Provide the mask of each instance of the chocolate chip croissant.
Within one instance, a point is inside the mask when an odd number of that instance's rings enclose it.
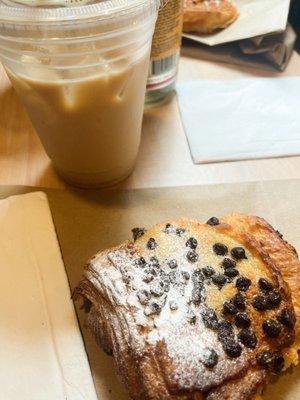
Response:
[[[89,304],[87,323],[97,342],[105,351],[113,356],[118,374],[133,400],[252,400],[262,389],[272,375],[298,363],[298,351],[300,347],[300,265],[295,249],[282,239],[281,235],[261,218],[234,214],[219,219],[213,217],[205,223],[184,219],[156,225],[148,230],[137,228],[133,230],[134,240],[126,242],[117,247],[98,253],[86,266],[85,277],[76,290],[75,296],[84,298]]]

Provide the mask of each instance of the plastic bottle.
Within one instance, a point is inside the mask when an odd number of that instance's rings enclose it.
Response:
[[[147,85],[146,100],[146,104],[153,104],[162,101],[174,90],[177,74],[180,51],[182,27],[182,18],[183,0],[169,0],[159,12],[152,43],[151,55]]]

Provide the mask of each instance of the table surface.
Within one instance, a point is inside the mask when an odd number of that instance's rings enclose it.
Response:
[[[273,159],[255,160],[196,165],[192,162],[186,138],[181,123],[175,94],[171,101],[158,107],[149,108],[145,110],[141,146],[136,168],[131,176],[118,186],[129,188],[172,186],[204,184],[279,179],[300,178],[300,157],[289,157]],[[58,188],[62,188],[66,185],[56,174],[19,100],[11,86],[2,67],[0,65],[0,185],[25,185]],[[286,70],[283,74],[267,68],[228,64],[203,59],[204,55],[201,51],[194,48],[183,48],[179,69],[179,81],[190,79],[236,78],[248,76],[283,76],[300,75],[300,57],[295,52]]]

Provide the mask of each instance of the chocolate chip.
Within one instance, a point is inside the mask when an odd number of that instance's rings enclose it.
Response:
[[[224,315],[235,315],[237,312],[237,310],[233,303],[229,301],[225,301],[223,304],[223,309],[222,311]]]
[[[124,273],[122,275],[122,279],[125,284],[129,284],[132,280],[133,279],[131,275],[126,271],[124,271]]]
[[[230,278],[233,278],[239,275],[239,271],[235,268],[229,268],[224,271],[224,275]]]
[[[185,235],[186,230],[182,228],[177,228],[176,231],[176,235],[180,236],[181,237],[184,233]]]
[[[283,369],[284,365],[284,358],[281,353],[277,352],[266,351],[259,353],[256,358],[257,360],[258,365],[259,365],[266,369],[270,369],[277,373],[281,371]]]
[[[188,252],[186,256],[189,262],[193,263],[197,262],[197,261],[199,257],[197,253],[193,250],[192,250],[188,251]]]
[[[150,261],[151,266],[156,267],[154,268],[159,268],[160,266],[159,261],[156,257],[152,257],[151,256]]]
[[[278,337],[281,331],[281,328],[279,322],[276,322],[278,321],[271,319],[267,319],[269,320],[265,320],[262,325],[262,328],[265,334],[271,338],[275,338]]]
[[[284,362],[284,358],[281,353],[276,352],[274,355],[273,364],[273,370],[276,374],[277,373],[281,372],[284,366],[285,360]]]
[[[282,300],[282,296],[281,295],[278,291],[274,290],[268,294],[267,299],[267,305],[269,309],[273,309],[278,308]]]
[[[149,273],[149,274],[144,275],[142,279],[145,283],[150,283],[154,278],[154,276],[153,275]]]
[[[293,311],[290,309],[284,308],[277,317],[278,321],[285,326],[291,329],[294,328],[296,321],[295,315]]]
[[[233,340],[234,338],[234,333],[232,324],[228,321],[224,320],[221,320],[218,324],[218,338],[222,344],[229,340]]]
[[[222,256],[226,255],[228,252],[228,247],[221,243],[215,243],[213,246],[213,250],[215,254]]]
[[[170,289],[170,280],[169,275],[164,272],[165,271],[161,271],[159,272],[160,282],[160,286],[162,286],[165,292],[168,292]]]
[[[218,218],[216,217],[211,217],[206,223],[211,226],[215,226],[220,224],[218,223],[220,223]]]
[[[196,319],[197,319],[195,314],[194,311],[193,312],[190,308],[187,312],[187,317],[188,321],[190,324],[194,324],[196,323]]]
[[[153,277],[157,276],[158,272],[156,269],[150,266],[148,266],[148,267],[144,269],[145,274],[147,275],[149,274],[153,276]]]
[[[240,356],[242,352],[242,348],[239,343],[234,340],[230,339],[221,344],[225,352],[228,356],[232,358],[236,358]]]
[[[265,311],[268,307],[268,305],[267,298],[261,295],[257,295],[253,297],[252,301],[252,305],[256,310],[261,311]]]
[[[268,369],[272,368],[274,359],[274,353],[270,351],[264,351],[262,352],[257,354],[256,358],[258,365],[266,369]]]
[[[172,311],[176,311],[178,308],[178,303],[175,301],[170,301],[169,304],[169,306]]]
[[[160,314],[160,313],[162,309],[162,305],[157,302],[154,301],[145,307],[144,314],[147,316],[156,315]]]
[[[236,266],[236,262],[232,260],[229,258],[224,258],[222,262],[222,267],[225,269],[231,268],[235,268]]]
[[[171,284],[176,285],[180,284],[179,283],[179,272],[175,270],[171,271],[168,275],[168,278]]]
[[[145,258],[143,257],[141,257],[135,260],[135,265],[139,266],[140,267],[145,267],[147,263],[146,262]]]
[[[132,231],[134,241],[135,241],[139,238],[145,234],[145,228],[141,228],[135,227],[137,228],[133,228]]]
[[[251,321],[249,317],[246,313],[238,313],[235,317],[235,325],[239,328],[247,328],[251,325]]]
[[[210,348],[204,348],[201,355],[201,362],[208,368],[212,368],[216,366],[218,362],[218,355],[214,349]]]
[[[195,305],[199,305],[202,299],[203,283],[203,277],[202,272],[200,268],[198,268],[194,270],[192,274],[193,288],[192,293],[191,300]]]
[[[195,285],[192,291],[191,298],[192,303],[195,305],[199,305],[201,303],[202,297],[202,293],[203,287],[200,283],[200,285]]]
[[[239,332],[238,337],[239,340],[245,347],[253,349],[256,347],[257,343],[257,338],[253,330],[251,329],[243,329]]]
[[[163,295],[165,291],[164,285],[162,281],[159,281],[157,280],[151,284],[150,288],[151,294],[152,294],[156,297],[159,297]]]
[[[190,279],[190,273],[186,271],[181,271],[181,274],[183,278],[187,281]]]
[[[176,260],[174,259],[173,259],[169,261],[168,264],[169,268],[174,269],[178,267],[178,264]]]
[[[246,299],[239,291],[232,299],[234,305],[240,310],[245,310],[246,308]]]
[[[191,237],[187,240],[186,245],[186,247],[188,247],[194,250],[197,248],[198,244],[197,240],[195,238]]]
[[[168,223],[168,225],[167,223],[163,231],[167,234],[169,234],[175,232],[175,228],[172,224]]]
[[[233,335],[233,327],[231,323],[229,321],[225,320],[220,320],[218,324],[218,327],[219,331],[226,331],[230,333],[229,337],[230,336]]]
[[[226,277],[222,274],[214,274],[212,277],[212,282],[217,286],[220,288],[222,288],[222,286],[224,286],[227,282],[227,281]]]
[[[213,309],[209,308],[205,308],[201,313],[202,320],[206,328],[212,329],[213,330],[217,330],[219,326],[218,322],[218,318],[216,313]]]
[[[260,278],[258,282],[258,285],[261,290],[268,292],[273,290],[274,289],[273,284],[266,279],[264,278]]]
[[[240,247],[236,247],[232,249],[231,252],[232,257],[236,259],[236,260],[247,259],[247,258],[244,248]]]
[[[211,278],[214,274],[215,272],[213,268],[209,266],[205,266],[207,267],[203,267],[201,271],[202,271],[203,276],[206,278]]]
[[[160,269],[159,271],[158,269],[158,274],[162,280],[167,279],[168,279],[168,275],[164,270]]]
[[[151,297],[150,293],[146,290],[142,290],[138,292],[137,291],[137,296],[139,301],[142,305],[146,305],[149,301]]]
[[[192,281],[195,283],[202,283],[204,279],[202,272],[203,271],[199,268],[198,268],[194,269],[194,270],[192,274]]]
[[[154,238],[150,238],[147,243],[147,248],[150,250],[154,250],[158,245],[155,240]]]
[[[252,283],[251,280],[245,277],[239,277],[236,282],[236,286],[239,291],[247,291]]]

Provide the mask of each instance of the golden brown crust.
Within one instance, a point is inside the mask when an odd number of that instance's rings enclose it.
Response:
[[[183,28],[184,32],[210,33],[218,29],[225,28],[236,20],[238,16],[238,12],[235,6],[228,0],[185,0],[184,4],[183,21]]]
[[[213,390],[207,395],[206,400],[240,400],[241,398],[252,399],[255,395],[258,389],[266,382],[267,378],[267,372],[264,370],[252,368],[240,379],[236,380],[232,380],[225,384],[220,387]]]
[[[221,219],[219,224],[213,226],[185,219],[159,224],[148,230],[134,242],[126,242],[116,248],[102,252],[95,256],[87,266],[84,279],[75,293],[87,299],[92,303],[88,318],[88,324],[98,343],[107,352],[113,354],[118,374],[133,399],[140,400],[235,400],[250,400],[268,379],[272,371],[257,364],[256,357],[266,350],[274,354],[284,353],[286,366],[297,362],[298,343],[294,346],[295,332],[292,327],[280,325],[280,334],[274,338],[268,337],[262,328],[264,321],[271,319],[275,322],[283,310],[297,311],[296,337],[299,338],[299,291],[300,267],[297,255],[293,247],[286,243],[275,230],[262,219],[246,215],[232,214]],[[213,266],[215,275],[224,274],[223,258],[232,258],[240,275],[250,279],[251,283],[247,290],[241,292],[246,298],[246,312],[251,322],[251,328],[257,339],[255,347],[242,346],[241,355],[233,357],[226,349],[228,337],[223,343],[221,325],[224,318],[234,330],[234,340],[236,344],[241,330],[235,326],[235,315],[222,315],[224,304],[237,293],[237,277],[220,286],[211,279],[201,278],[200,286],[195,286],[194,276],[198,269],[208,265]],[[168,288],[161,297],[153,297],[142,305],[136,300],[141,288],[149,288],[153,283],[144,284],[145,271],[153,268],[153,255],[159,262],[154,281],[160,277],[163,287],[167,281]],[[267,299],[269,295],[258,286],[258,278],[264,278],[273,286],[272,292],[280,293],[281,303],[260,311],[252,306],[253,299],[258,293]],[[211,369],[202,364],[203,350],[208,344],[218,353],[218,363]],[[218,319],[217,328],[206,327],[202,314],[209,308],[215,310]],[[189,249],[187,245],[189,237],[197,240],[196,252],[198,259],[192,262],[187,261]],[[246,258],[234,260],[232,250],[237,247],[245,248]],[[148,314],[151,303],[164,297],[158,313]],[[227,255],[218,255],[213,249],[216,242],[226,246]],[[190,276],[188,283],[176,281],[187,270]],[[169,311],[169,304],[175,299],[179,301],[177,311]],[[170,259],[177,259],[175,284],[174,270],[169,267]],[[194,301],[193,294],[195,288],[202,293],[201,300]],[[190,311],[194,311],[195,323],[190,321]],[[156,245],[148,247],[153,238]]]
[[[290,289],[294,308],[297,319],[296,322],[296,344],[300,350],[300,268],[300,264],[297,252],[293,246],[283,239],[282,235],[262,218],[248,215],[238,214],[232,214],[222,218],[222,222],[230,224],[233,228],[234,232],[247,232],[257,240],[262,248],[272,261],[274,265],[280,272],[283,279],[288,285]]]

